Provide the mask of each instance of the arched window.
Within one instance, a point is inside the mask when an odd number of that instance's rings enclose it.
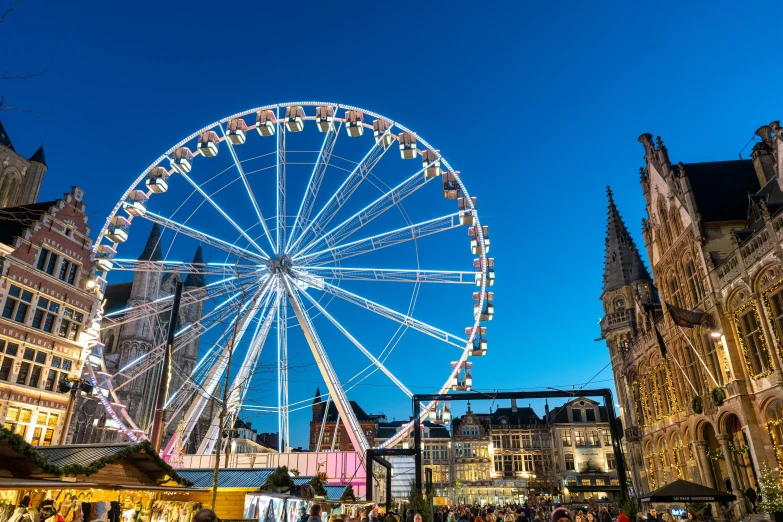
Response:
[[[665,203],[662,197],[658,201],[658,231],[660,236],[662,251],[667,250],[671,244],[673,239],[667,224],[668,219],[668,214]]]
[[[0,207],[4,208],[12,205],[14,198],[17,185],[18,185],[17,178],[14,174],[9,172],[5,174],[0,185]]]
[[[745,353],[746,360],[751,378],[759,378],[766,375],[769,370],[769,355],[766,346],[766,341],[763,333],[755,303],[752,300],[735,310],[734,315],[736,324],[742,347]]]
[[[667,275],[667,281],[666,279],[668,297],[671,303],[679,307],[683,307],[680,290],[680,284],[676,274],[675,270],[671,269]]]
[[[625,301],[623,298],[619,298],[615,300],[614,304],[615,312],[620,312],[625,310]]]
[[[711,323],[708,318],[702,325],[694,329],[694,344],[700,349],[700,354],[705,361],[710,372],[717,381],[719,385],[723,384],[722,368],[720,363],[716,340],[711,334]],[[710,378],[710,385],[714,384]]]
[[[108,338],[107,342],[104,345],[104,352],[105,354],[109,354],[114,353],[115,347],[115,337],[112,333]]]
[[[783,453],[783,402],[777,400],[773,402],[766,408],[767,428],[773,444],[775,448],[775,453],[779,460]],[[779,465],[783,464],[779,461]]]
[[[691,299],[691,302],[694,308],[703,300],[703,290],[701,284],[700,277],[692,258],[687,258],[683,264],[687,284]]]

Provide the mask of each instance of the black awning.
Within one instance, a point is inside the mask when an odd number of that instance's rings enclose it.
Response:
[[[658,489],[650,493],[640,496],[639,500],[643,502],[724,502],[737,500],[735,495],[691,482],[682,480],[677,480]]]

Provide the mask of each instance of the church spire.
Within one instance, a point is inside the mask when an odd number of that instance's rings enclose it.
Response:
[[[320,387],[317,387],[314,398],[313,405],[319,404],[321,402],[321,396]]]
[[[198,287],[200,288],[206,286],[204,275],[202,269],[202,273],[198,273],[190,272],[184,282],[184,287]],[[204,262],[203,257],[202,249],[199,244],[195,253],[192,263],[195,265],[203,265]]]
[[[652,280],[643,262],[639,252],[624,223],[615,204],[611,189],[607,187],[608,206],[607,231],[605,242],[605,258],[603,286],[604,293],[630,284],[640,280]]]
[[[161,246],[162,227],[158,223],[154,223],[146,244],[144,249],[139,258],[140,261],[159,261],[162,259]]]

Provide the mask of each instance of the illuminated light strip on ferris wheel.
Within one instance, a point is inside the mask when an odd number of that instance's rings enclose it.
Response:
[[[246,232],[243,228],[238,225],[206,192],[185,173],[180,173],[178,174],[188,181],[193,187],[197,191],[238,231],[241,235],[261,253],[264,258],[269,259],[270,257]]]
[[[359,230],[389,209],[395,206],[424,186],[434,178],[429,178],[422,175],[427,167],[424,167],[407,179],[391,189],[329,231],[321,235],[297,253],[297,257],[303,257],[322,242],[326,242],[327,246],[332,247]]]
[[[253,192],[250,186],[246,175],[240,161],[239,160],[233,145],[230,140],[224,139],[224,141],[227,145],[246,190],[249,196],[254,209],[265,234],[269,241],[270,245],[276,254],[276,249],[270,232]],[[226,138],[225,130],[221,123],[219,126],[224,138]]]
[[[306,238],[309,231],[313,230],[313,234],[317,236],[323,232],[333,217],[340,209],[344,203],[353,193],[369,174],[390,147],[385,145],[384,140],[380,140],[372,147],[331,197],[308,225],[297,240],[290,247],[290,252],[295,252],[300,243]],[[332,212],[323,218],[323,224],[318,222],[327,211]],[[336,208],[329,208],[336,204]],[[388,129],[384,135],[388,134]]]
[[[319,191],[331,158],[336,141],[342,126],[342,121],[339,128],[335,129],[331,128],[327,131],[305,191],[305,195],[302,199],[293,227],[286,244],[285,251],[289,251],[291,245],[291,241],[295,238],[297,229],[302,229],[309,220]]]
[[[357,340],[330,314],[313,298],[306,292],[301,293],[336,327],[383,373],[410,398],[413,396],[412,392],[377,359]]]
[[[156,223],[173,231],[190,237],[196,240],[242,258],[262,264],[268,260],[257,253],[244,249],[205,233],[199,231],[188,226],[159,215],[148,210],[143,217],[151,222]]]

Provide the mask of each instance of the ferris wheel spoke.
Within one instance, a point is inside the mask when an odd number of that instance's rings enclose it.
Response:
[[[304,242],[304,247],[308,246],[306,242],[310,237],[316,238],[323,233],[331,220],[360,185],[368,176],[390,147],[384,138],[377,142],[357,165],[337,190],[329,199],[323,208],[317,213],[315,217],[307,226],[291,247],[291,252],[296,252],[300,244]]]
[[[401,183],[391,189],[371,203],[330,230],[317,238],[296,254],[303,257],[324,241],[328,247],[333,247],[351,235],[356,232],[391,208],[400,203],[434,178],[427,177],[422,175],[426,167],[420,170]]]
[[[453,214],[414,224],[388,232],[379,234],[352,242],[340,245],[303,256],[293,258],[294,264],[305,268],[327,264],[333,261],[338,261],[415,240],[423,237],[448,231],[458,227],[463,226],[460,221],[461,211]]]
[[[228,306],[242,294],[237,292],[204,315],[200,320],[185,326],[175,333],[175,341],[173,353],[177,353],[181,349],[219,324],[223,324],[225,320],[238,312],[240,305]],[[126,378],[123,382],[114,387],[115,391],[124,387],[150,369],[155,367],[162,359],[167,341],[159,344],[148,352],[127,363],[112,376],[113,381],[119,377]]]
[[[205,385],[199,390],[191,384],[191,390],[196,392],[195,398],[191,401],[183,419],[184,427],[182,443],[189,438],[208,401],[217,387],[220,377],[227,367],[229,354],[235,351],[251,321],[260,310],[259,302],[269,286],[270,280],[267,280],[257,292],[248,300],[247,305],[242,307],[239,314],[231,321],[227,330],[220,337],[213,347],[220,346],[221,350],[217,363],[211,366],[205,380]],[[172,437],[167,444],[163,454],[167,455],[171,453],[175,437]],[[167,406],[177,398],[178,394],[187,393],[187,389],[182,388],[179,392],[170,397]],[[193,371],[194,375],[198,369],[198,365]]]
[[[234,276],[256,274],[262,270],[258,265],[242,265],[235,263],[198,263],[174,261],[151,261],[128,259],[113,259],[114,266],[112,270],[122,271],[162,273],[179,270],[185,271],[189,274],[193,274],[227,276]]]
[[[368,299],[326,282],[320,282],[296,271],[296,277],[308,284],[322,291],[381,316],[418,331],[460,349],[464,350],[466,345],[463,338],[449,333],[418,320]]]
[[[294,285],[288,276],[284,276],[283,280],[288,299],[300,325],[330,394],[334,401],[336,408],[346,427],[347,432],[353,446],[358,452],[361,460],[369,446],[366,437],[347,398],[321,341],[315,330],[298,294],[294,289]]]
[[[198,241],[222,250],[241,258],[258,263],[264,263],[268,258],[251,251],[236,246],[229,243],[172,220],[156,214],[148,210],[143,217],[148,220],[174,231],[179,234],[188,236]]]
[[[288,251],[292,240],[294,240],[298,231],[302,230],[309,220],[319,191],[331,158],[342,124],[335,130],[329,129],[326,133],[317,159],[307,186],[290,234],[287,241],[285,250]]]
[[[170,310],[173,302],[173,295],[167,295],[152,301],[104,314],[103,318],[110,322],[106,325],[101,327],[101,331],[150,317],[157,316]],[[181,307],[205,301],[230,292],[239,290],[242,286],[241,279],[233,276],[209,284],[204,287],[191,289],[182,293]]]
[[[260,223],[272,248],[273,252],[277,252],[269,229],[250,185],[246,174],[239,160],[233,145],[229,139],[225,139],[224,141],[227,145],[244,185]],[[225,138],[226,135],[223,125],[221,123],[220,128]]]
[[[276,247],[275,252],[282,252],[286,243],[286,144],[287,134],[285,125],[280,125],[278,113],[277,123],[278,129],[276,140],[277,154],[276,175],[277,187],[276,220]]]
[[[246,353],[242,364],[229,389],[229,394],[226,407],[228,415],[223,426],[219,426],[219,416],[213,417],[208,430],[199,447],[198,454],[210,454],[214,451],[216,443],[222,429],[233,426],[244,399],[259,358],[274,318],[275,309],[280,299],[278,293],[273,300],[274,304],[266,314],[264,320],[258,322],[255,329],[249,350]],[[268,298],[265,305],[269,303]]]
[[[319,311],[322,314],[350,341],[382,372],[404,393],[410,398],[413,396],[412,392],[376,358],[357,340],[348,332],[346,328],[327,312],[325,308],[320,305],[320,303],[306,292],[301,292]]]
[[[364,268],[334,267],[306,267],[306,272],[315,277],[324,279],[341,281],[346,280],[377,281],[417,283],[464,284],[469,285],[475,284],[475,272],[463,271],[428,270],[406,269],[386,269]]]
[[[252,245],[259,251],[263,258],[267,259],[270,257],[255,241],[252,237],[248,235],[246,231],[241,227],[193,180],[186,173],[180,173],[180,175],[188,181],[194,189],[200,193],[232,226]]]

